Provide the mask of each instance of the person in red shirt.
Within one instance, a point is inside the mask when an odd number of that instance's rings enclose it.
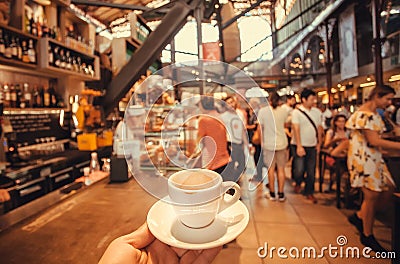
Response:
[[[226,129],[223,123],[220,119],[219,115],[214,106],[214,98],[210,96],[202,96],[199,104],[198,104],[202,113],[201,117],[199,118],[197,140],[203,146],[201,147],[202,153],[202,167],[209,169],[221,174],[224,177],[222,173],[225,169],[230,161],[227,145]]]

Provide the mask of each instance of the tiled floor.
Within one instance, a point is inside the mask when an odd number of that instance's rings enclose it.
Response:
[[[356,230],[347,220],[346,216],[354,211],[348,210],[338,210],[335,206],[335,194],[316,193],[319,204],[313,204],[300,194],[294,194],[289,179],[284,189],[287,197],[286,202],[270,201],[263,192],[267,189],[263,186],[259,186],[254,192],[245,191],[242,183],[242,188],[245,192],[242,199],[251,214],[249,226],[235,241],[227,245],[217,257],[213,263],[345,263],[390,263],[390,260],[367,259],[362,257],[363,246],[359,241],[359,236]],[[385,248],[390,249],[391,237],[391,229],[377,221],[375,231],[376,236]],[[276,248],[272,255],[268,255],[263,258],[257,255],[259,247],[267,244],[269,249]],[[308,247],[314,247],[316,251],[316,257],[306,258],[301,258],[301,250]],[[356,247],[360,250],[360,258],[346,257],[346,249]],[[283,247],[287,250],[293,250],[291,256],[288,251],[284,253],[288,258],[280,258],[277,254],[278,247]],[[321,248],[330,246],[338,249],[332,249],[332,255],[327,250],[321,255]],[[300,249],[299,258],[294,257],[295,249],[290,249],[294,247]],[[340,239],[339,243],[346,243],[338,245],[337,239]],[[342,251],[342,257],[340,257],[340,247]]]
[[[14,264],[25,263],[96,263],[110,242],[120,235],[129,233],[144,222],[148,210],[157,200],[145,192],[135,181],[131,181],[119,184],[109,184],[102,182],[68,198],[64,201],[0,233],[0,263]],[[271,201],[264,196],[265,186],[260,186],[254,191],[250,191],[242,184],[242,201],[248,208],[250,215],[250,221],[244,232],[235,240],[224,247],[213,263],[217,264],[230,263],[347,263],[390,263],[389,260],[378,261],[374,259],[359,258],[331,257],[326,250],[320,257],[301,258],[301,250],[314,247],[318,256],[322,247],[338,246],[337,241],[339,236],[348,241],[342,248],[355,247],[362,250],[356,229],[347,222],[346,216],[354,211],[348,210],[339,210],[335,207],[334,194],[316,193],[319,203],[315,205],[299,194],[294,194],[288,180],[285,191],[287,198],[286,202]],[[376,222],[375,235],[386,248],[390,249],[391,229],[380,222]],[[268,246],[268,254],[264,258],[258,256],[258,248]],[[289,257],[285,259],[277,255],[278,247],[284,247],[287,251],[282,253]],[[299,258],[290,257],[296,253],[296,248],[300,251]],[[274,246],[273,255],[269,252]]]

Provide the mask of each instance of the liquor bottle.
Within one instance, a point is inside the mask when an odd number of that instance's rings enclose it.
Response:
[[[66,65],[66,58],[64,49],[60,49],[59,53],[60,59],[60,68],[65,69]]]
[[[30,25],[31,32],[30,33],[35,36],[37,36],[37,26],[36,22],[33,17],[33,13],[29,21]]]
[[[11,97],[10,96],[10,92],[9,87],[7,83],[5,83],[3,87],[4,95],[4,107],[10,107],[10,101]]]
[[[1,28],[0,29],[0,55],[3,56],[4,56],[5,50],[5,45],[3,36],[3,32]]]
[[[15,41],[15,37],[13,35],[11,38],[11,42],[10,44],[12,56],[13,59],[17,59],[18,53],[17,46]]]
[[[45,106],[43,104],[43,93],[44,91],[42,86],[41,85],[38,89],[38,96],[36,97],[37,101],[37,107],[41,107]]]
[[[74,56],[73,55],[72,64],[72,70],[75,72],[79,72],[79,68],[76,57]]]
[[[21,108],[25,108],[25,98],[22,91],[21,86],[18,82],[15,86],[15,93],[17,94],[17,98],[16,98],[17,100],[15,102],[15,107]]]
[[[49,107],[57,107],[57,101],[56,94],[53,84],[50,84],[50,86],[48,90],[47,91],[49,95],[49,99],[50,103],[49,102]]]
[[[54,66],[59,67],[60,67],[61,63],[61,59],[60,57],[59,50],[60,48],[56,46],[54,48]]]
[[[26,63],[29,63],[30,61],[28,51],[27,43],[24,39],[22,42],[22,61]]]
[[[22,59],[22,49],[20,40],[17,36],[16,40],[17,52],[17,59],[21,61]]]
[[[33,47],[33,40],[31,39],[29,39],[29,41],[28,54],[30,63],[35,64],[36,62],[36,52]]]
[[[30,35],[31,33],[31,28],[30,19],[31,15],[28,12],[28,10],[25,10],[24,25],[25,23],[25,32],[29,33]]]
[[[28,107],[32,107],[32,95],[30,91],[29,90],[29,85],[28,83],[24,83],[23,86],[24,95],[25,107],[30,108]]]
[[[10,43],[8,34],[6,34],[4,38],[5,40],[5,49],[4,56],[7,58],[11,59],[12,57],[12,49]]]
[[[51,66],[55,65],[54,64],[54,59],[53,48],[52,50],[50,43],[47,49],[49,64]]]
[[[21,101],[25,101],[24,100],[22,92],[20,85],[21,84],[16,84],[15,87],[15,92],[16,96],[15,101],[15,107],[18,108],[21,106]]]
[[[88,74],[92,76],[90,77],[94,77],[94,72],[93,67],[90,63],[88,66]]]
[[[37,35],[38,37],[42,37],[42,29],[41,22],[39,17],[37,17],[36,21]]]
[[[43,19],[43,23],[41,29],[42,27],[42,37],[49,37],[50,33],[49,35],[49,27],[47,25],[47,20],[45,16]]]
[[[72,70],[72,59],[70,55],[70,51],[66,51],[66,69],[68,70]]]
[[[10,107],[14,108],[16,107],[17,95],[15,87],[12,83],[10,86]]]
[[[54,66],[54,57],[53,50],[50,44],[48,46],[48,62],[50,66]]]
[[[41,107],[40,104],[41,100],[40,102],[40,96],[39,91],[37,86],[36,84],[33,88],[32,95],[32,107],[38,108],[36,107]]]
[[[83,73],[82,64],[81,57],[78,56],[77,58],[78,70],[79,73]]]
[[[46,107],[50,107],[50,95],[49,90],[46,86],[43,90],[43,106]]]

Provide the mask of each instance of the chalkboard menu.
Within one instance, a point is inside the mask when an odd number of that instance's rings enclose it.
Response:
[[[8,120],[12,128],[13,140],[17,143],[26,143],[29,145],[37,143],[37,138],[41,139],[42,138],[55,137],[57,140],[62,139],[69,138],[70,133],[68,128],[69,126],[69,122],[68,113],[65,113],[61,110],[33,110],[29,111],[4,111],[4,119]],[[64,117],[62,121],[62,125],[60,125],[60,116]]]

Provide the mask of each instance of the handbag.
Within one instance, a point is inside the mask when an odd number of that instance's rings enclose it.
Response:
[[[254,132],[251,140],[252,144],[256,145],[260,145],[261,143],[261,134],[260,125],[257,125],[257,127]]]

